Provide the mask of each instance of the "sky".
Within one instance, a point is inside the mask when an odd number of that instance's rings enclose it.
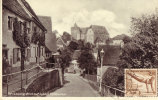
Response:
[[[71,27],[74,26],[74,22],[75,23],[80,27],[88,27],[91,25],[98,25],[105,26],[111,37],[122,34],[130,35],[130,32],[129,32],[131,17],[138,17],[142,15],[142,14],[153,13],[155,10],[155,8],[158,8],[158,0],[26,0],[31,6],[37,15],[44,16],[51,16],[52,24],[52,28],[53,30],[57,30],[59,34],[61,34],[65,31],[71,34]]]

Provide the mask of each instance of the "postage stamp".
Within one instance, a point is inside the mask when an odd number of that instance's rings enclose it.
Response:
[[[157,96],[157,69],[125,69],[125,96]]]

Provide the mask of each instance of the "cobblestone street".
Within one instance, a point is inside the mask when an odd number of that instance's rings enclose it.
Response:
[[[89,84],[88,81],[87,81],[81,77],[77,74],[73,74],[67,73],[65,75],[65,79],[66,83],[65,84],[62,88],[58,89],[57,90],[53,92],[46,96],[49,97],[59,97],[57,96],[61,97],[63,96],[64,97],[98,97],[100,96],[98,92],[93,89]]]

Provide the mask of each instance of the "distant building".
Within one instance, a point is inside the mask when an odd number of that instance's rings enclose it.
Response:
[[[56,40],[57,46],[57,50],[62,49],[67,46],[67,42],[66,44],[63,39],[61,38],[63,37],[58,37]]]
[[[127,35],[123,34],[119,35],[118,35],[112,38],[113,43],[112,44],[112,45],[116,45],[123,46],[124,44],[123,40],[125,37],[129,37]]]
[[[84,42],[88,42],[94,44],[104,45],[106,44],[106,40],[109,38],[109,34],[105,27],[103,26],[96,25],[92,25],[89,27],[84,27],[82,28],[77,26],[76,22],[74,25],[74,27],[71,27],[71,32],[72,38],[76,39],[77,40],[81,40],[79,39],[84,40],[86,41]]]
[[[46,48],[45,53],[46,53],[46,57],[50,57],[52,54],[57,52],[57,50],[56,37],[55,33],[52,32],[52,24],[51,17],[47,16],[38,16],[39,19],[46,28],[47,30],[47,34],[45,36],[45,43],[46,47],[44,48]]]
[[[3,0],[2,5],[2,33],[3,39],[2,37],[3,51],[3,56],[4,56],[8,59],[9,63],[12,67],[12,70],[16,69],[18,70],[20,69],[19,65],[20,67],[21,55],[20,48],[15,42],[13,39],[13,30],[14,32],[13,24],[15,20],[16,17],[18,21],[21,33],[25,32],[24,31],[24,24],[22,23],[26,22],[27,32],[27,34],[30,38],[31,41],[32,36],[35,31],[39,34],[45,36],[45,34],[47,30],[39,20],[35,13],[30,6],[25,0]],[[26,56],[25,64],[36,63],[43,62],[44,60],[45,52],[44,54],[45,48],[42,46],[40,46],[40,49],[38,45],[31,42],[31,44],[29,48],[26,48],[25,53],[26,53],[25,58]]]

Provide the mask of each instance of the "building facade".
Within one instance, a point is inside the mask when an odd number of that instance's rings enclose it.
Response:
[[[77,26],[76,22],[74,25],[74,27],[71,27],[71,34],[74,39],[79,40],[80,40],[80,39],[93,44],[97,44],[104,45],[106,44],[106,40],[109,38],[109,34],[105,27],[103,26],[96,25],[92,25],[89,27],[84,27],[82,28]]]
[[[13,23],[14,25],[15,17],[18,21],[19,25],[21,34],[23,34],[24,30],[24,23],[26,23],[26,29],[27,35],[32,41],[32,37],[35,31],[40,35],[45,36],[46,31],[45,27],[41,24],[37,17],[29,5],[25,0],[3,0],[2,5],[3,5],[2,10],[2,42],[3,46],[2,48],[3,52],[1,53],[3,54],[2,56],[7,58],[10,65],[13,67],[18,69],[20,65],[21,61],[21,53],[20,48],[15,42],[13,38],[13,33],[14,29]],[[45,53],[44,46],[40,46],[37,44],[31,42],[30,47],[26,48],[25,51],[25,64],[27,65],[31,63],[36,63],[43,62],[44,60]]]

